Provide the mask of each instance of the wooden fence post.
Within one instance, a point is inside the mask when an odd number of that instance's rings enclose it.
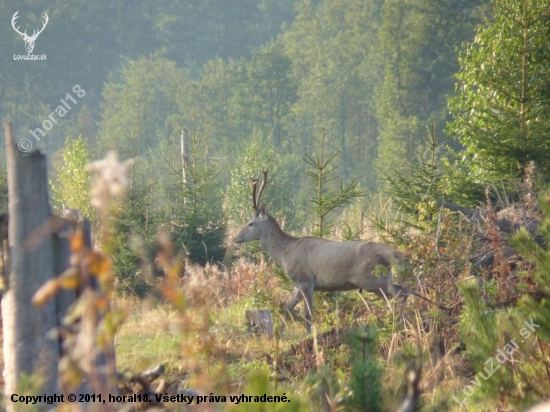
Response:
[[[10,267],[7,274],[7,290],[2,300],[2,307],[5,391],[4,396],[8,410],[13,410],[15,405],[9,401],[12,394],[17,392],[22,374],[38,374],[45,380],[41,393],[52,394],[57,393],[57,369],[59,358],[59,348],[56,341],[48,338],[46,334],[56,327],[56,316],[55,299],[38,308],[32,306],[31,299],[40,286],[53,277],[53,253],[51,236],[42,236],[29,247],[29,238],[40,232],[40,228],[47,227],[51,214],[48,198],[48,182],[45,156],[38,151],[23,153],[15,146],[10,123],[5,127],[9,200],[9,253]]]

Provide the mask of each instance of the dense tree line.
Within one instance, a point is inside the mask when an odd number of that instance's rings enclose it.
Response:
[[[51,151],[59,150],[68,134],[102,141],[115,140],[123,151],[129,138],[143,148],[156,146],[173,137],[196,116],[201,117],[210,141],[211,155],[232,158],[243,151],[253,138],[269,140],[278,150],[297,153],[311,152],[317,145],[324,127],[330,148],[340,150],[339,164],[345,181],[357,176],[364,187],[374,191],[380,182],[381,173],[399,157],[413,158],[418,154],[421,128],[435,116],[442,128],[447,117],[446,98],[453,90],[453,75],[459,70],[455,48],[470,39],[484,9],[484,1],[455,2],[358,0],[332,1],[269,2],[250,0],[235,3],[202,1],[160,2],[153,7],[147,2],[47,4],[40,2],[18,4],[22,24],[30,29],[46,11],[51,20],[37,42],[36,52],[47,53],[48,61],[31,64],[11,60],[11,54],[22,52],[22,41],[7,24],[2,27],[2,49],[10,53],[0,67],[0,116],[13,119],[21,134],[36,129],[74,84],[80,84],[88,93],[72,112],[49,132],[40,145]],[[4,16],[13,15],[15,4],[3,2],[1,11]],[[128,116],[137,116],[130,126]]]
[[[91,159],[114,147],[125,157],[138,157],[131,186],[152,201],[130,203],[148,215],[139,221],[183,229],[181,209],[195,192],[177,177],[182,175],[182,133],[195,137],[192,152],[199,166],[195,183],[203,189],[203,207],[213,213],[192,215],[206,225],[223,206],[223,220],[214,225],[217,230],[244,222],[243,208],[248,207],[247,180],[258,168],[271,168],[273,179],[270,209],[293,229],[311,231],[316,224],[309,203],[312,198],[307,177],[307,159],[319,154],[322,139],[325,153],[338,153],[333,162],[344,185],[353,184],[368,194],[387,190],[396,195],[407,188],[414,211],[414,196],[430,194],[470,204],[484,197],[483,184],[517,174],[532,160],[546,171],[548,114],[546,9],[521,11],[510,1],[359,0],[274,2],[248,0],[236,3],[204,1],[159,2],[154,7],[146,2],[48,4],[39,2],[19,4],[22,24],[32,27],[46,11],[50,16],[49,25],[39,38],[35,51],[48,54],[46,62],[24,62],[5,59],[0,68],[0,117],[13,120],[20,136],[27,136],[59,105],[59,101],[78,84],[86,93],[37,145],[52,153],[58,174],[52,180],[65,179],[67,156],[58,153],[66,140],[82,136]],[[0,39],[2,49],[17,54],[24,48],[20,38],[5,24]],[[2,15],[13,15],[14,3],[1,3]],[[411,167],[425,167],[423,173],[411,174]]]

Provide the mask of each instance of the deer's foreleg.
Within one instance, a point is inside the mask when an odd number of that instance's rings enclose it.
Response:
[[[303,296],[301,290],[297,287],[295,287],[292,294],[291,298],[287,304],[285,306],[285,319],[288,319],[288,316],[298,303],[299,303]]]
[[[288,316],[298,303],[305,297],[305,306],[304,311],[305,313],[306,325],[308,333],[312,332],[311,331],[311,321],[313,310],[313,300],[314,284],[304,284],[294,288],[290,301],[285,305],[285,319],[288,319]]]

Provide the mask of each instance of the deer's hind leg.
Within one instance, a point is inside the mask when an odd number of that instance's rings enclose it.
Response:
[[[301,291],[305,298],[305,308],[306,328],[308,333],[311,333],[312,322],[313,306],[313,298],[314,288],[313,284],[309,284],[304,287]]]

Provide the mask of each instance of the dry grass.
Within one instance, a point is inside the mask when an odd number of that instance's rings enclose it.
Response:
[[[188,293],[198,285],[206,291],[210,314],[209,331],[213,339],[218,359],[210,366],[216,371],[223,362],[231,391],[238,391],[244,383],[247,373],[254,370],[264,370],[291,386],[297,392],[303,390],[304,381],[309,374],[315,374],[324,364],[333,370],[350,371],[349,349],[345,341],[347,328],[373,323],[381,328],[380,341],[380,355],[385,365],[384,384],[393,399],[399,399],[404,375],[406,355],[403,347],[416,348],[419,341],[424,362],[422,388],[429,403],[437,403],[444,393],[454,393],[466,381],[457,371],[463,363],[459,355],[439,356],[438,351],[437,330],[433,322],[426,327],[425,321],[430,318],[428,307],[419,301],[411,300],[404,308],[373,300],[367,295],[360,298],[357,292],[337,294],[330,297],[316,293],[314,323],[317,336],[305,339],[305,328],[302,320],[284,322],[281,316],[280,306],[290,296],[291,288],[282,281],[262,259],[257,265],[240,259],[229,274],[210,267],[191,269],[189,277],[180,280],[180,287]],[[126,308],[128,316],[116,339],[118,369],[128,369],[135,372],[151,368],[160,363],[165,363],[170,378],[185,381],[185,386],[198,381],[191,379],[194,372],[185,358],[185,335],[182,331],[180,312],[169,305],[151,300],[141,301],[129,298],[119,298],[115,305]],[[279,340],[255,336],[245,329],[245,309],[271,309],[277,326],[282,328]],[[189,305],[187,315],[192,319],[205,307]],[[205,353],[196,353],[200,358]]]

